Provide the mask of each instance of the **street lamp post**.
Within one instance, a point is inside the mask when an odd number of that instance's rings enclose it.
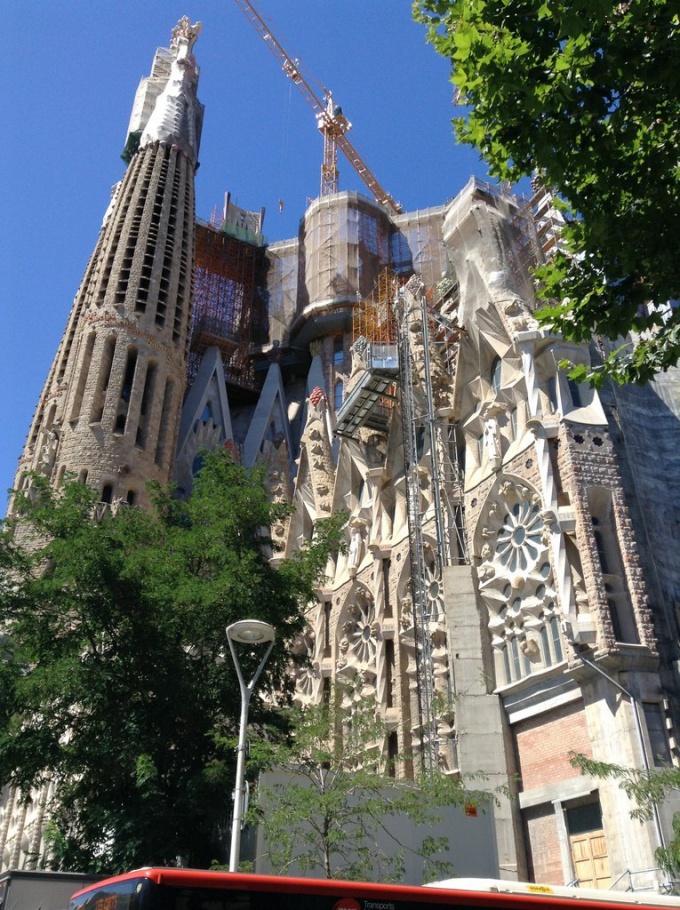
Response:
[[[249,702],[256,682],[269,656],[274,644],[275,630],[270,624],[259,620],[244,620],[231,624],[226,630],[229,645],[239,682],[241,695],[241,706],[235,787],[234,792],[229,871],[235,873],[238,869],[244,798],[246,738]],[[235,647],[235,643],[252,645],[269,644],[250,682],[245,684]]]

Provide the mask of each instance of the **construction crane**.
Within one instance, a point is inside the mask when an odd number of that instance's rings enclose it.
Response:
[[[322,134],[324,143],[324,153],[321,171],[321,184],[320,195],[325,196],[338,192],[337,150],[340,149],[379,203],[388,207],[395,213],[400,213],[401,207],[380,184],[345,134],[351,129],[351,124],[345,116],[340,106],[336,105],[331,92],[323,87],[323,102],[301,72],[298,59],[292,59],[273,34],[250,0],[234,0],[238,5],[281,65],[284,72],[298,88],[315,114],[318,128]]]

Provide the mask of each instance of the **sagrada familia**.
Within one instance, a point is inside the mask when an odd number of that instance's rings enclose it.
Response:
[[[531,271],[559,242],[559,219],[545,193],[528,202],[472,178],[446,205],[401,214],[355,191],[324,193],[303,212],[298,237],[267,244],[259,215],[226,202],[220,220],[196,220],[194,182],[203,116],[193,46],[199,29],[183,19],[137,91],[125,149],[127,172],[117,186],[33,419],[14,485],[21,491],[31,470],[58,484],[67,472],[98,491],[101,511],[148,506],[147,484],[172,481],[188,493],[203,450],[227,444],[245,466],[265,463],[272,497],[295,504],[291,522],[273,529],[282,561],[314,533],[315,522],[343,509],[348,513],[347,552],[334,560],[299,644],[310,659],[295,681],[300,704],[319,702],[335,681],[352,681],[359,693],[374,696],[387,726],[385,762],[410,750],[449,775],[483,772],[491,786],[507,785],[493,811],[499,878],[606,888],[651,888],[661,882],[654,851],[670,837],[673,803],[656,806],[649,822],[631,821],[631,804],[616,782],[583,776],[569,761],[571,751],[641,769],[678,764],[680,575],[680,384],[673,370],[643,388],[593,389],[575,384],[558,368],[561,360],[588,364],[603,342],[578,347],[537,326]],[[0,802],[0,868],[28,868],[41,855],[46,795],[28,804],[7,787]]]

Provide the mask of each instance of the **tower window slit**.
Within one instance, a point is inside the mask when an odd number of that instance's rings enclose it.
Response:
[[[174,385],[172,380],[168,379],[165,386],[161,416],[156,448],[155,461],[157,465],[162,466],[166,459],[166,444],[169,433]]]
[[[157,364],[152,361],[148,363],[140,406],[140,417],[136,435],[136,444],[143,450],[146,446],[150,416],[151,406],[154,394],[157,372]]]
[[[91,364],[93,350],[96,338],[96,334],[93,332],[87,338],[84,351],[72,406],[70,420],[76,420],[80,415],[85,388]]]
[[[332,602],[328,600],[323,602],[323,620],[324,642],[324,656],[329,657],[331,654],[332,641],[331,636],[331,628],[332,606]]]
[[[382,560],[383,583],[384,595],[384,614],[386,618],[391,618],[393,615],[393,611],[390,593],[390,576],[391,558],[386,558]]]
[[[385,680],[386,708],[390,709],[394,707],[394,694],[393,692],[394,678],[395,656],[394,643],[393,639],[385,639],[384,643],[385,647]]]
[[[388,776],[394,778],[396,776],[398,753],[398,737],[396,731],[392,731],[388,734],[387,741],[387,750],[388,754],[387,771]]]
[[[106,396],[109,384],[114,356],[116,348],[116,337],[113,336],[106,339],[102,356],[96,391],[90,416],[91,422],[97,423],[101,421],[103,414]]]
[[[612,490],[604,487],[592,487],[587,491],[592,519],[594,541],[604,579],[608,610],[616,641],[635,644],[639,643],[640,637],[628,583],[626,568],[623,558],[615,514],[615,504]]]
[[[556,662],[561,662],[563,659],[563,651],[558,618],[555,614],[550,617],[549,623],[551,634],[554,654]]]
[[[122,434],[125,430],[129,408],[138,357],[138,353],[136,348],[129,348],[127,355],[126,366],[123,380],[120,391],[118,406],[114,428],[114,432]]]

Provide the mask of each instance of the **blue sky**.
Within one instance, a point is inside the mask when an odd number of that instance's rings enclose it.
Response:
[[[0,150],[0,288],[2,307],[0,374],[4,423],[0,446],[0,514],[4,514],[5,491],[10,487],[37,400],[61,338],[75,293],[96,240],[112,185],[120,179],[125,167],[120,158],[137,83],[149,71],[155,48],[169,43],[171,29],[183,14],[204,24],[194,51],[201,70],[199,96],[206,107],[197,186],[197,214],[207,219],[228,190],[237,204],[250,209],[266,208],[264,232],[271,241],[294,236],[308,199],[318,195],[322,145],[312,112],[233,0],[60,0],[5,0],[3,7],[7,34],[1,61],[5,125]],[[307,74],[329,88],[354,126],[349,136],[381,183],[408,210],[436,205],[457,194],[472,173],[484,177],[487,171],[475,152],[454,142],[450,121],[454,113],[448,64],[426,43],[424,29],[412,21],[409,0],[255,0],[278,38]],[[363,184],[340,155],[340,188],[363,190]]]

